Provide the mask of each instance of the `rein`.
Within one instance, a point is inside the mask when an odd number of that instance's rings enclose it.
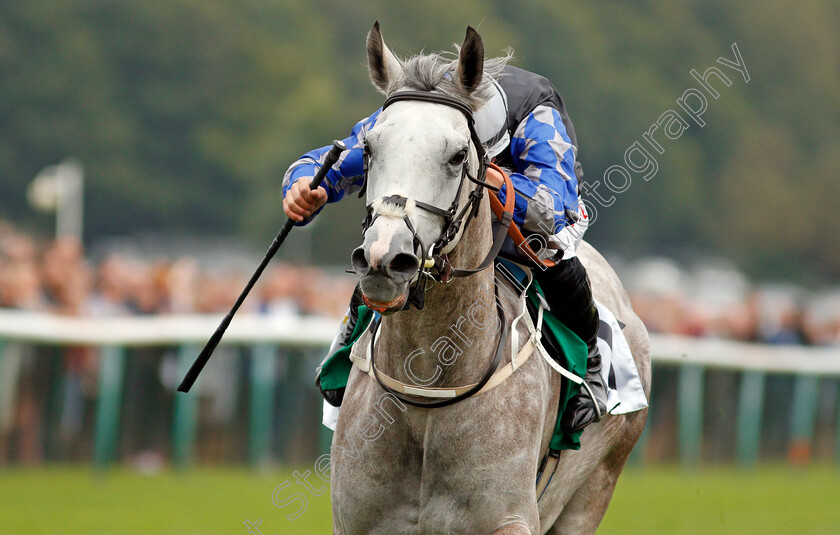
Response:
[[[477,216],[484,189],[499,190],[485,181],[486,169],[490,164],[475,127],[475,122],[472,110],[465,102],[446,94],[415,91],[400,91],[388,97],[382,106],[383,110],[395,102],[410,100],[428,102],[444,105],[460,111],[467,119],[472,144],[475,148],[479,161],[479,168],[477,176],[470,175],[468,158],[464,160],[459,184],[454,198],[447,210],[424,202],[412,200],[417,207],[444,219],[444,225],[439,237],[427,246],[417,233],[407,213],[402,218],[412,235],[415,249],[420,249],[420,263],[405,307],[414,304],[417,309],[423,309],[428,280],[446,284],[456,277],[466,277],[489,268],[501,249],[512,222],[514,206],[514,195],[509,195],[502,209],[496,215],[501,223],[494,235],[493,244],[482,262],[474,269],[456,269],[449,261],[448,254],[457,244],[471,220]],[[387,203],[404,209],[409,199],[398,194],[377,199],[382,203]],[[367,231],[379,215],[374,208],[374,201],[367,205],[367,216],[363,223],[363,230]],[[459,200],[464,184],[467,180],[475,184],[464,207],[459,207]],[[369,150],[365,147],[364,166],[365,186],[368,180]],[[513,191],[512,183],[507,175],[503,173],[508,191]]]

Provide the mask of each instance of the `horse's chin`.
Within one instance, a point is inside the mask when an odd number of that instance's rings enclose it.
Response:
[[[384,315],[390,315],[403,309],[408,295],[401,295],[396,299],[391,301],[385,302],[374,301],[369,299],[363,295],[363,300],[367,307]]]
[[[384,315],[392,314],[403,309],[408,297],[410,287],[408,283],[399,284],[389,279],[379,276],[375,277],[363,277],[360,282],[362,294],[362,299],[367,307]]]

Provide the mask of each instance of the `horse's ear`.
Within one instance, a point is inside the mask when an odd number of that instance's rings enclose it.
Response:
[[[373,83],[381,92],[386,93],[389,84],[393,79],[401,74],[402,70],[401,64],[394,54],[388,49],[383,40],[378,21],[376,21],[367,36],[367,40],[366,44],[370,76]]]
[[[484,62],[484,48],[482,39],[475,29],[469,26],[466,32],[466,36],[463,44],[460,49],[458,71],[458,78],[462,87],[467,93],[471,93],[476,90],[481,82],[483,76]]]

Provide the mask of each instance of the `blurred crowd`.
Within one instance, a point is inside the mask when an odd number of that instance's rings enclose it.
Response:
[[[110,254],[95,262],[87,258],[81,244],[72,237],[41,243],[0,220],[0,308],[6,308],[89,316],[206,313],[226,312],[244,287],[251,273],[233,269],[221,270],[202,268],[196,259],[189,257],[167,260],[148,261],[122,254]],[[296,266],[274,261],[266,271],[243,306],[242,311],[255,312],[338,316],[344,313],[355,283],[350,275],[329,275],[319,268],[307,266]]]
[[[150,261],[119,254],[109,254],[94,262],[88,258],[79,242],[68,238],[42,243],[0,221],[0,308],[26,309],[73,315],[115,315],[185,313],[216,313],[228,311],[252,272],[203,268],[194,257],[182,257],[175,260]],[[779,344],[828,345],[840,343],[840,290],[809,293],[792,286],[754,286],[732,267],[709,264],[682,267],[670,259],[646,258],[632,262],[612,261],[632,298],[635,309],[651,332],[695,336],[713,336],[751,342]],[[354,277],[341,273],[328,273],[316,267],[291,265],[274,260],[243,307],[244,311],[281,314],[340,316],[344,312],[354,284]]]
[[[716,337],[741,341],[779,345],[840,345],[840,289],[826,288],[818,292],[806,291],[800,287],[787,284],[771,284],[757,285],[749,281],[733,267],[724,262],[708,262],[691,266],[677,264],[673,259],[659,258],[645,258],[623,266],[619,270],[623,282],[628,290],[636,313],[640,316],[651,333],[663,333],[697,337]]]
[[[197,257],[186,256],[172,260],[150,260],[123,253],[89,255],[78,240],[67,238],[50,241],[40,241],[0,220],[0,308],[76,316],[112,316],[207,313],[220,315],[229,310],[254,270],[202,265]],[[90,457],[101,354],[98,348],[74,346],[56,347],[8,341],[0,349],[0,467],[6,462],[37,463],[46,459],[67,460]],[[120,450],[116,455],[137,454],[137,462],[160,464],[167,451],[175,385],[181,374],[177,367],[178,348],[166,347],[128,348],[123,396],[128,400],[121,411]],[[241,308],[242,312],[271,314],[341,316],[345,311],[356,280],[349,275],[273,261]],[[202,378],[202,385],[213,393],[204,396],[201,422],[208,444],[238,451],[245,449],[232,445],[226,425],[238,420],[234,412],[241,409],[238,395],[243,359],[217,357]],[[316,362],[306,364],[293,360],[300,369],[294,385],[285,385],[286,391],[313,392],[310,376]],[[215,353],[233,357],[239,355],[240,348],[224,346]],[[314,413],[308,421],[318,421]]]

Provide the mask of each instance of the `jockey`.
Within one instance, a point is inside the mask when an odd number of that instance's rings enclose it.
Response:
[[[552,313],[586,343],[589,349],[585,381],[589,387],[570,400],[560,423],[568,433],[579,431],[606,413],[607,392],[601,377],[601,357],[596,344],[599,320],[586,271],[576,255],[576,248],[588,224],[588,216],[580,199],[579,181],[583,175],[581,165],[576,161],[577,141],[573,126],[559,93],[550,81],[539,75],[510,66],[505,66],[498,80],[494,81],[495,95],[475,112],[476,130],[484,145],[488,156],[501,166],[514,171],[509,174],[516,193],[513,219],[526,236],[534,236],[547,245],[539,251],[540,258],[554,260],[555,266],[545,269],[534,269],[535,276],[543,290]],[[354,126],[350,137],[344,140],[348,149],[328,173],[320,187],[310,192],[309,184],[330,147],[310,151],[289,167],[283,179],[284,209],[286,215],[300,224],[305,224],[328,202],[335,202],[364,186],[363,145],[365,136],[376,124],[380,109]],[[353,330],[358,302],[354,297],[345,323],[330,352],[345,344]],[[508,193],[500,175],[488,168],[487,182],[502,188],[499,197],[503,204]],[[502,252],[523,258],[509,238]],[[340,394],[338,399],[326,399],[334,406],[340,405]]]

